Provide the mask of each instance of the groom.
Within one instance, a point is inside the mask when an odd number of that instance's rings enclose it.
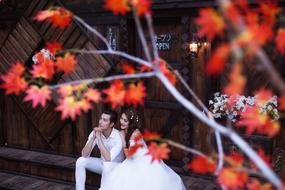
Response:
[[[117,113],[113,111],[109,110],[104,110],[101,115],[99,122],[99,126],[94,128],[90,134],[88,140],[86,144],[82,150],[82,157],[78,158],[76,162],[75,178],[76,180],[76,190],[84,190],[85,188],[86,173],[86,169],[99,174],[102,174],[103,166],[103,162],[109,161],[112,162],[121,162],[124,160],[124,156],[122,143],[118,129],[113,128],[117,120]],[[96,144],[99,149],[101,154],[101,158],[89,157]]]

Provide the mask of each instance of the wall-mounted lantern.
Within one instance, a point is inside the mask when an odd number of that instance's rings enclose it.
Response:
[[[202,38],[198,38],[194,33],[192,39],[189,43],[189,53],[192,59],[197,58],[198,54],[199,54],[199,50],[203,47],[207,47],[209,44],[206,40]]]

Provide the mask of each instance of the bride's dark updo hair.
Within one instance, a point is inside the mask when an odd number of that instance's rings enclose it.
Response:
[[[123,110],[122,115],[123,113],[125,114],[127,118],[129,123],[128,124],[128,128],[126,134],[126,143],[127,149],[129,146],[129,141],[131,137],[131,136],[136,129],[137,129],[141,132],[143,131],[140,117],[139,116],[136,111],[130,108]]]

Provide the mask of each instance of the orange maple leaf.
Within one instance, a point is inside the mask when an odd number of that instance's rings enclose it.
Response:
[[[163,143],[159,145],[157,143],[153,142],[152,141],[148,147],[148,150],[147,155],[150,155],[152,158],[151,162],[154,162],[156,160],[160,162],[160,161],[164,159],[168,159],[169,156],[168,155],[170,151],[170,150],[167,145],[166,143]]]
[[[230,46],[226,44],[222,44],[221,46],[216,49],[215,50],[211,56],[206,67],[206,73],[211,75],[215,75],[219,74],[224,70],[225,64],[230,52]]]
[[[194,172],[202,174],[211,173],[213,173],[215,170],[217,163],[212,160],[208,158],[200,156],[195,156],[191,162],[187,165],[190,170],[191,168]]]
[[[268,100],[272,98],[273,94],[271,90],[267,89],[260,89],[260,90],[254,93],[256,100],[258,103],[263,104],[268,101]]]
[[[56,111],[60,111],[62,114],[61,113],[61,118],[64,119],[68,117],[71,117],[72,120],[76,120],[75,119],[77,115],[80,115],[81,111],[81,107],[78,103],[73,96],[67,96],[69,97],[65,97],[59,100],[59,104],[58,105],[55,109]]]
[[[51,17],[54,13],[54,11],[49,9],[47,10],[39,11],[35,17],[33,18],[38,21],[42,21],[47,19]]]
[[[242,65],[237,63],[233,65],[231,72],[229,75],[229,84],[224,88],[224,92],[229,95],[232,95],[243,94],[243,91],[246,83],[246,79],[244,75],[242,75]]]
[[[219,15],[217,11],[212,8],[202,8],[204,9],[200,9],[199,14],[200,14],[198,18],[194,22],[200,26],[200,30],[199,28],[198,33],[199,36],[203,36],[206,35],[211,42],[216,35],[220,35],[221,36],[225,27],[225,24],[223,18]]]
[[[132,104],[136,107],[139,104],[143,105],[144,103],[144,101],[143,100],[146,95],[144,83],[140,81],[136,86],[134,83],[129,84],[126,92],[125,99],[126,103],[130,104],[128,105]]]
[[[119,80],[115,80],[108,89],[104,89],[103,91],[107,96],[105,100],[105,102],[107,102],[111,103],[111,106],[113,110],[117,105],[121,105],[121,107],[124,103],[125,95],[126,93],[125,88],[123,82]]]
[[[57,57],[56,61],[56,65],[59,71],[64,71],[65,74],[69,74],[68,73],[75,70],[75,65],[76,67],[77,62],[74,55],[73,55],[69,53],[68,53],[63,56],[65,57]]]
[[[130,2],[136,11],[136,12],[139,16],[147,14],[150,14],[151,12],[151,1],[149,0],[130,0]]]
[[[244,173],[238,171],[233,168],[224,168],[220,170],[218,176],[218,181],[221,185],[227,189],[231,189],[234,190],[239,189],[243,189],[248,179],[248,174]]]
[[[52,79],[52,78],[54,74],[55,73],[54,68],[55,63],[52,60],[48,59],[44,59],[43,61],[33,65],[33,68],[31,72],[34,78],[43,78],[48,80]]]
[[[24,78],[22,78],[22,74],[23,74],[25,69],[23,63],[19,62],[15,62],[17,63],[13,64],[6,75],[1,75],[1,79],[3,80],[3,83],[0,87],[1,88],[5,89],[5,94],[10,94],[14,93],[17,95],[19,95],[19,93],[25,90],[28,86],[28,84]]]
[[[56,42],[51,42],[53,43],[48,42],[46,43],[46,47],[54,56],[57,52],[58,51],[63,49],[63,48],[61,44],[62,43]]]
[[[247,134],[251,134],[255,131],[259,133],[260,134],[265,134],[269,136],[270,137],[272,137],[278,133],[280,129],[280,125],[279,122],[275,121],[271,121],[273,120],[268,116],[259,112],[259,107],[257,106],[252,106],[254,107],[248,106],[247,105],[246,110],[247,111],[241,112],[241,118],[237,123],[236,125],[239,126],[244,127],[246,128],[246,132]]]
[[[26,91],[27,94],[24,99],[25,103],[27,101],[32,101],[32,107],[35,108],[39,103],[43,108],[46,104],[46,101],[51,99],[51,92],[48,87],[48,86],[39,87],[35,85],[31,85]]]
[[[262,184],[261,185],[260,181],[254,178],[254,179],[251,180],[247,185],[247,189],[250,190],[273,190],[273,189],[272,185],[268,183]]]
[[[84,98],[80,100],[77,102],[79,108],[77,109],[84,110],[82,111],[86,112],[92,108],[90,101]]]
[[[127,12],[131,10],[128,4],[128,0],[105,0],[105,9],[112,11],[115,14],[120,14],[125,15],[126,13]]]
[[[60,86],[60,88],[56,91],[63,97],[64,97],[72,95],[73,91],[73,86],[71,85],[62,85],[64,86]]]
[[[144,146],[142,145],[144,144],[137,143],[135,144],[134,145],[129,147],[129,148],[125,150],[125,153],[126,157],[130,157],[135,154],[138,149]]]
[[[93,101],[94,103],[98,103],[101,99],[101,95],[99,91],[96,89],[90,88],[84,93],[84,97],[86,97],[89,101]]]
[[[279,52],[284,55],[285,53],[285,28],[279,28],[277,32],[277,34],[275,40],[276,45]]]
[[[9,69],[9,73],[12,73],[19,76],[19,77],[24,73],[25,69],[24,64],[18,61],[19,62],[17,62],[11,66],[10,71]]]

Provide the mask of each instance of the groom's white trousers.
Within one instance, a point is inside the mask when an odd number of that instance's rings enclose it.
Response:
[[[86,173],[86,169],[90,171],[94,172],[98,174],[102,174],[103,166],[103,160],[99,158],[93,157],[81,157],[77,159],[76,164],[75,174],[76,186],[76,190],[85,190]]]

